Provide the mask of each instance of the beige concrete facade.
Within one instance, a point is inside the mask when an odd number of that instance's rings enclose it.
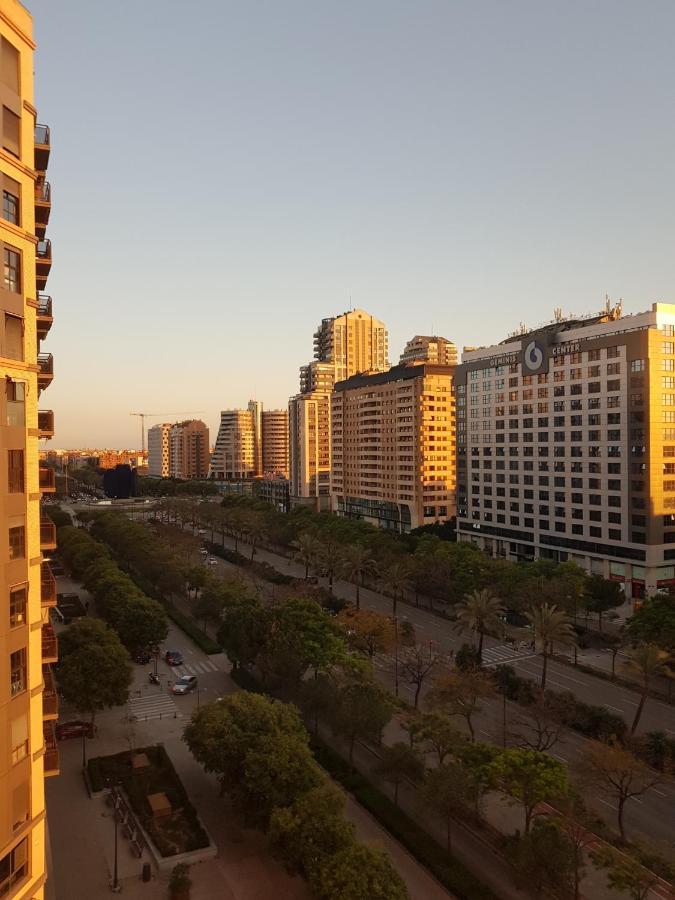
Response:
[[[282,476],[287,479],[289,470],[289,426],[287,410],[268,410],[262,412],[262,439],[263,475],[267,477]]]
[[[333,511],[340,515],[364,520],[381,527],[406,532],[426,524],[445,521],[455,515],[455,439],[453,367],[418,363],[414,365],[399,365],[382,374],[358,375],[336,384],[331,400],[331,475],[330,486]]]
[[[400,357],[400,364],[422,362],[444,365],[456,365],[458,361],[458,353],[455,344],[444,337],[415,335],[406,345]]]
[[[514,559],[541,557],[577,562],[589,571],[623,583],[627,594],[636,598],[675,582],[675,306],[657,303],[648,312],[622,317],[617,307],[583,320],[555,322],[549,327],[510,338],[502,344],[465,352],[457,373],[458,487],[458,539],[472,541],[496,555]]]
[[[153,477],[168,478],[170,471],[170,442],[169,438],[172,425],[171,423],[163,423],[152,426],[147,433],[148,455],[148,475]]]
[[[170,477],[186,480],[206,478],[209,470],[210,455],[209,450],[209,429],[202,420],[187,420],[172,425],[169,435],[169,469]]]
[[[0,438],[0,516],[1,520],[0,563],[3,612],[0,625],[0,895],[25,899],[44,897],[46,827],[43,776],[59,772],[53,727],[57,712],[57,699],[49,663],[56,660],[56,641],[50,624],[48,606],[55,603],[54,579],[41,554],[55,547],[55,530],[50,520],[40,525],[40,495],[55,489],[53,468],[38,469],[38,437],[51,437],[54,427],[51,411],[38,412],[38,395],[53,379],[52,355],[39,353],[39,341],[46,337],[52,320],[52,301],[44,292],[51,264],[51,244],[44,239],[51,206],[51,193],[46,179],[50,134],[46,126],[36,126],[36,111],[33,105],[33,61],[32,20],[25,8],[12,0],[0,0],[0,91],[3,105],[0,174],[3,184],[3,205],[0,214],[0,239],[3,245],[4,279],[0,286],[2,313],[0,324],[0,378],[3,383]]]

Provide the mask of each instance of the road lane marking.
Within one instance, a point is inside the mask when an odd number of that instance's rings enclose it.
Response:
[[[609,807],[615,811],[618,811],[618,808],[607,801],[601,798],[595,798],[600,802],[604,804]]]
[[[606,708],[614,710],[620,713],[622,712],[622,710],[610,704],[605,704],[605,706]]]
[[[652,788],[653,792],[662,797],[665,798],[668,796],[664,793],[655,788]]]
[[[568,761],[567,759],[551,751],[549,751],[551,756],[552,756],[562,762],[567,763]]]

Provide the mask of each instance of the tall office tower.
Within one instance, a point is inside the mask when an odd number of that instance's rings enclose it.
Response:
[[[656,302],[650,311],[622,317],[620,305],[589,318],[556,322],[534,331],[517,333],[498,345],[463,352],[463,362],[456,370],[458,449],[458,539],[474,542],[492,554],[513,559],[543,558],[576,561],[586,570],[623,583],[627,596],[639,597],[675,583],[675,306]]]
[[[2,316],[0,323],[0,378],[2,382],[2,465],[0,514],[3,540],[0,550],[3,613],[0,622],[0,651],[4,676],[0,681],[0,733],[4,738],[0,757],[0,895],[24,899],[44,897],[46,828],[44,794],[44,776],[58,774],[59,764],[54,728],[59,709],[50,664],[57,660],[57,643],[49,619],[49,607],[56,603],[55,581],[45,557],[56,545],[54,523],[40,515],[40,495],[55,490],[54,468],[39,468],[37,438],[53,436],[52,411],[38,411],[38,396],[53,380],[52,354],[38,352],[38,344],[46,337],[52,322],[52,301],[44,293],[51,264],[51,244],[45,237],[50,211],[50,188],[45,176],[50,152],[50,129],[36,123],[33,102],[33,61],[32,18],[16,0],[0,0],[0,92],[2,96],[2,147],[0,157],[3,199],[0,227],[4,258],[4,279],[1,286]]]
[[[155,477],[168,478],[170,471],[170,443],[169,438],[172,425],[169,423],[163,423],[151,427],[147,432],[148,452],[148,475]]]
[[[187,480],[206,478],[209,470],[209,431],[205,423],[200,420],[187,420],[172,425],[169,435],[169,471],[170,477]]]
[[[262,436],[263,472],[264,476],[282,476],[288,479],[289,459],[289,427],[287,410],[269,410],[262,412]]]
[[[330,394],[336,381],[361,373],[386,371],[389,367],[388,358],[388,336],[385,324],[362,309],[358,309],[322,321],[314,335],[314,360],[300,369],[300,393],[289,399],[289,437],[291,500],[292,504],[305,504],[321,509],[330,509]]]
[[[256,477],[262,477],[263,473],[263,427],[262,423],[263,409],[263,405],[260,401],[250,400],[248,404],[248,410],[252,417],[254,437],[254,473]]]
[[[254,413],[249,409],[222,410],[220,424],[209,470],[209,478],[219,480],[249,480],[256,476],[256,442]]]
[[[455,366],[458,361],[458,355],[456,345],[444,337],[415,335],[406,345],[400,357],[400,364],[422,362],[426,362],[434,364]]]
[[[404,532],[453,517],[455,513],[455,401],[453,389],[454,367],[421,363],[417,365],[399,365],[384,373],[354,376],[336,384],[331,399],[331,495],[333,512],[347,517],[362,519],[378,526]]]

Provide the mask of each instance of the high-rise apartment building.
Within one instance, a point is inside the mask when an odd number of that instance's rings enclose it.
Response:
[[[44,897],[46,826],[43,777],[59,773],[59,761],[54,731],[59,706],[50,665],[57,660],[57,642],[49,620],[49,607],[56,603],[55,580],[44,555],[56,547],[54,523],[40,514],[40,495],[55,490],[54,469],[38,467],[38,437],[52,437],[54,427],[52,411],[38,411],[38,396],[53,380],[52,354],[39,352],[39,343],[46,337],[52,322],[52,301],[44,292],[52,262],[51,245],[45,236],[51,208],[51,195],[46,173],[50,152],[50,129],[37,123],[33,100],[33,60],[32,19],[24,7],[14,0],[0,0],[0,92],[2,100],[0,167],[3,195],[0,229],[4,261],[4,277],[1,284],[0,353],[0,378],[2,382],[0,509],[2,524],[0,551],[2,614],[0,618],[0,734],[4,736],[0,753],[0,896],[31,900]]]
[[[268,410],[262,412],[262,450],[263,460],[262,467],[264,475],[269,477],[282,476],[288,479],[289,461],[289,426],[287,410]]]
[[[170,443],[169,439],[172,423],[163,423],[152,426],[147,432],[148,454],[148,475],[153,477],[168,478],[170,470]]]
[[[592,573],[623,583],[627,594],[637,597],[675,583],[675,306],[656,303],[649,312],[621,317],[620,306],[584,319],[557,321],[546,327],[510,337],[501,344],[464,352],[462,364],[456,368],[458,451],[458,539],[473,541],[489,552],[512,559],[548,558],[558,561],[573,560]]]
[[[333,511],[339,515],[364,520],[385,528],[406,532],[426,524],[445,521],[455,515],[455,402],[453,386],[454,367],[421,363],[414,365],[399,365],[384,373],[354,376],[336,384],[331,399],[331,494]]]
[[[248,406],[248,410],[251,415],[253,426],[254,443],[253,447],[254,457],[254,476],[261,477],[263,473],[263,426],[262,422],[263,412],[263,405],[260,401],[250,400]]]
[[[330,394],[336,381],[348,378],[359,373],[386,371],[389,367],[388,356],[388,336],[385,324],[362,309],[355,309],[340,316],[323,319],[314,335],[314,360],[300,369],[300,393],[289,399],[289,444],[291,495],[293,503],[308,504],[320,509],[328,509],[330,505]]]
[[[187,420],[172,425],[169,435],[169,477],[186,480],[206,478],[209,470],[209,431],[205,423],[200,420]]]
[[[256,474],[256,449],[255,418],[250,408],[222,411],[219,429],[209,469],[209,479],[236,481],[252,480]]]
[[[406,345],[400,357],[400,363],[428,362],[433,364],[448,365],[456,365],[458,361],[458,355],[456,345],[444,337],[436,336],[429,336],[415,335]]]

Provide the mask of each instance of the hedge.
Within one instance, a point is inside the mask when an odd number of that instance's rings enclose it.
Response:
[[[291,585],[296,579],[292,576],[278,572],[276,568],[266,562],[252,560],[238,552],[218,544],[212,543],[208,543],[208,547],[210,552],[235,565],[247,568],[260,577],[272,583],[279,585]]]

